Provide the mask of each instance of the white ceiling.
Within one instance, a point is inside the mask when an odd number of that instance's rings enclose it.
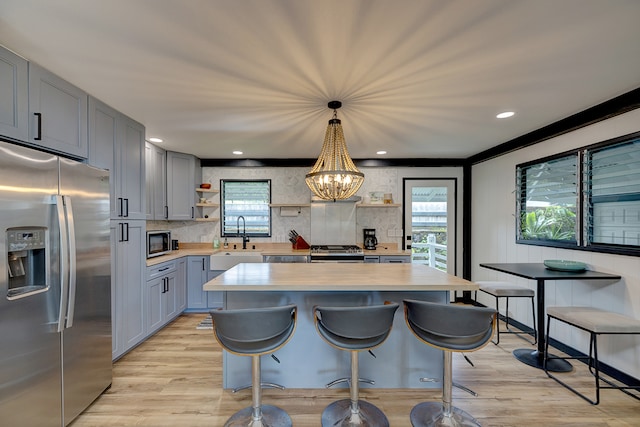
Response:
[[[144,124],[149,136],[163,137],[162,147],[194,154],[202,158],[232,158],[231,150],[242,150],[245,158],[317,158],[327,122],[333,116],[326,103],[334,99],[344,102],[339,112],[350,153],[355,158],[376,158],[376,150],[387,150],[387,158],[464,158],[554,122],[636,88],[640,87],[640,1],[632,0],[113,0],[0,0],[0,44],[41,65]],[[515,117],[500,121],[494,116],[505,109],[517,112]]]

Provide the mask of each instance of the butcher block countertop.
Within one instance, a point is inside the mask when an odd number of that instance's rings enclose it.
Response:
[[[147,259],[146,265],[151,266],[170,261],[186,256],[209,256],[215,253],[228,251],[237,252],[257,252],[263,255],[281,255],[285,256],[292,255],[309,255],[309,250],[296,250],[288,243],[258,243],[254,244],[250,242],[246,250],[241,250],[241,244],[232,241],[228,249],[221,248],[217,249],[213,249],[211,244],[207,243],[180,243],[180,249],[172,252],[169,254]],[[364,255],[411,255],[411,251],[398,249],[396,244],[383,243],[378,246],[376,250],[364,250]],[[233,249],[234,243],[237,248]]]
[[[457,291],[476,291],[479,287],[474,283],[423,265],[414,264],[316,263],[240,263],[203,285],[203,291]]]

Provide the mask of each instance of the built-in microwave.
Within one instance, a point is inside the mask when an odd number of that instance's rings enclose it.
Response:
[[[153,231],[147,231],[146,247],[147,249],[147,258],[150,258],[158,256],[167,254],[171,252],[171,232],[166,230],[155,230]]]

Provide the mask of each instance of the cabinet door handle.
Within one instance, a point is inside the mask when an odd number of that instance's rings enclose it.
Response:
[[[118,198],[117,200],[118,206],[118,216],[121,217],[123,216],[123,200],[122,198]]]
[[[123,199],[126,207],[124,211],[124,217],[128,217],[129,215],[129,203],[128,198],[124,198],[126,199]]]
[[[118,223],[119,232],[118,241],[120,242],[124,242],[124,224],[122,223]]]
[[[126,235],[126,239],[125,241],[129,242],[129,223],[125,223]]]
[[[205,271],[205,260],[206,259],[202,258],[202,271]]]
[[[171,267],[165,267],[158,270],[159,271],[165,271],[169,269]]]
[[[168,205],[165,205],[164,208],[165,213],[164,216],[165,219],[168,219]]]
[[[35,139],[33,140],[42,140],[42,114],[40,113],[34,113],[37,119],[37,136],[33,138]]]
[[[195,217],[195,209],[192,205],[191,210],[192,211],[191,218],[194,219]]]

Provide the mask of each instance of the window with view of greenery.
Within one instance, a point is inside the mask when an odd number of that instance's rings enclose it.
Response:
[[[578,197],[578,179],[577,154],[566,156],[537,163],[517,167],[517,175],[519,191],[518,213],[519,223],[518,240],[532,240],[576,244]]]
[[[221,180],[221,237],[235,237],[243,233],[246,229],[246,235],[256,237],[271,237],[271,229],[270,205],[271,197],[271,180]]]
[[[518,196],[517,201],[517,242],[521,243],[559,247],[568,247],[602,252],[640,255],[640,132],[638,132],[553,157],[516,166]]]

